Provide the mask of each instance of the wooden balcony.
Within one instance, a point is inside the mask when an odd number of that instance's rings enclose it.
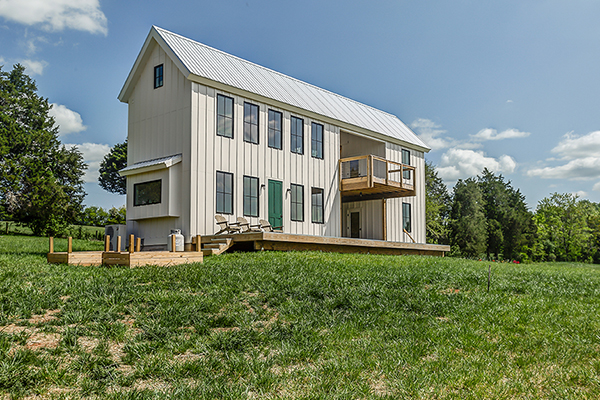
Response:
[[[382,158],[374,155],[365,155],[340,159],[339,164],[340,178],[339,185],[342,198],[342,202],[348,202],[390,198],[415,196],[414,167]]]

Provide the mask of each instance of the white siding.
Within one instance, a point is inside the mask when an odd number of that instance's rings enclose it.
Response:
[[[283,181],[283,219],[285,232],[302,234],[340,236],[340,200],[337,177],[337,150],[339,146],[339,129],[321,121],[314,121],[324,125],[324,160],[311,157],[310,144],[312,119],[270,105],[220,91],[194,83],[192,101],[193,106],[192,141],[195,145],[192,158],[198,158],[197,176],[192,176],[192,186],[199,188],[193,195],[191,215],[196,216],[190,226],[195,226],[195,231],[189,234],[211,234],[216,231],[215,214],[216,171],[234,173],[234,205],[233,215],[227,217],[233,222],[237,216],[243,216],[243,176],[251,176],[259,179],[259,217],[245,217],[253,224],[258,224],[258,219],[268,219],[268,179]],[[223,94],[234,98],[234,139],[216,136],[216,94]],[[259,106],[259,144],[243,142],[243,110],[245,101]],[[282,150],[269,148],[267,136],[268,109],[283,112]],[[290,197],[287,191],[291,184],[304,185],[304,222],[291,222],[290,211]],[[300,155],[290,152],[290,116],[302,118],[304,122],[304,154]],[[324,189],[324,206],[325,224],[311,223],[311,187]]]
[[[369,239],[383,240],[383,209],[382,200],[368,200],[370,201],[351,202],[343,203],[343,227],[342,227],[345,237],[351,237],[349,217],[352,212],[360,212],[360,238]]]
[[[411,204],[411,215],[412,230],[411,235],[417,243],[426,243],[425,232],[425,181],[424,172],[425,165],[423,152],[405,148],[410,151],[411,159],[410,165],[415,167],[415,175],[414,179],[416,195],[409,197],[387,199],[386,210],[387,241],[411,242],[411,239],[403,232],[402,219],[402,203],[407,203]],[[387,143],[386,148],[387,152],[386,157],[390,161],[402,162],[402,147],[394,144]]]
[[[169,156],[182,153],[182,162],[166,170],[148,174],[129,175],[128,182],[127,216],[132,219],[160,217],[128,224],[134,228],[132,233],[143,238],[145,244],[165,244],[171,229],[180,229],[184,232],[189,233],[189,204],[190,146],[190,136],[191,118],[190,114],[191,84],[180,72],[176,66],[159,46],[154,46],[147,63],[142,67],[142,71],[129,100],[128,119],[128,165],[143,161]],[[133,207],[133,183],[163,178],[163,195],[161,204],[149,206]],[[154,67],[163,63],[163,86],[154,90]]]

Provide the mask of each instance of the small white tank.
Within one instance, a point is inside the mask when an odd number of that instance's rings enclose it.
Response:
[[[168,251],[172,251],[172,237],[175,236],[175,251],[178,252],[183,252],[184,250],[184,237],[181,233],[181,229],[172,229],[168,239]]]

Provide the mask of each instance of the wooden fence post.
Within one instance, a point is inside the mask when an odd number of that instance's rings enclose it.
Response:
[[[51,255],[54,251],[54,243],[53,239],[54,239],[53,237],[49,237],[49,252]]]
[[[139,237],[137,238],[136,239],[136,252],[140,252],[141,250],[141,238]]]
[[[120,252],[121,250],[122,238],[119,234],[119,236],[117,236],[117,248],[115,250],[116,252]]]
[[[130,234],[129,239],[129,253],[134,253],[134,235],[132,234]]]
[[[110,250],[110,235],[105,235],[104,251],[107,252],[111,251]]]
[[[68,253],[72,253],[72,237],[68,237],[68,247],[67,251]]]
[[[176,237],[175,235],[171,235],[171,252],[175,252],[177,250],[175,249],[176,243]]]
[[[200,252],[201,250],[201,235],[196,235],[196,252]]]

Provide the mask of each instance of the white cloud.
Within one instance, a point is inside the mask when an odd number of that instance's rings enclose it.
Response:
[[[71,133],[75,133],[83,131],[87,129],[87,126],[83,125],[83,122],[80,114],[67,108],[66,106],[53,103],[49,113],[54,118],[56,123],[59,127],[60,137]]]
[[[484,152],[465,149],[451,149],[442,155],[440,165],[437,170],[440,176],[445,180],[452,181],[463,178],[471,177],[481,173],[484,168],[497,173],[513,173],[517,166],[516,161],[511,157],[507,155],[503,155],[499,158],[487,157]]]
[[[571,132],[563,136],[564,139],[554,148],[551,151],[562,156],[564,159],[572,159],[584,157],[600,157],[600,131],[595,131],[583,136],[579,136],[575,135]]]
[[[99,177],[99,170],[100,164],[104,157],[109,152],[111,147],[105,144],[89,143],[85,143],[81,144],[64,144],[68,149],[76,146],[83,155],[84,161],[88,164],[88,168],[85,173],[84,180],[86,183],[93,182],[97,182]]]
[[[527,175],[531,177],[538,177],[546,179],[575,179],[580,180],[600,178],[600,157],[587,157],[569,161],[567,164],[553,167],[536,168],[528,171]]]
[[[27,25],[39,25],[44,29],[50,31],[61,31],[65,29],[71,29],[107,35],[107,20],[105,15],[100,9],[99,0],[2,0],[0,3],[0,15],[6,19]]]
[[[45,61],[37,61],[26,59],[28,60],[21,60],[20,62],[26,69],[28,74],[33,75],[42,75],[44,68],[49,64]]]
[[[510,99],[505,102],[507,103],[513,103],[513,100],[510,100]]]
[[[511,129],[503,131],[499,133],[494,129],[488,128],[481,130],[476,134],[470,136],[477,140],[500,140],[516,138],[522,138],[530,136],[530,132],[522,132],[515,129]]]
[[[571,193],[581,198],[583,198],[587,197],[588,193],[582,190],[579,191]]]
[[[594,191],[600,191],[600,182],[599,182],[595,184],[594,185],[592,189]]]
[[[449,137],[439,137],[447,132],[446,130],[440,129],[442,127],[429,119],[419,118],[411,123],[411,128],[418,132],[418,136],[433,150],[437,150],[447,148],[455,144],[455,140]]]

